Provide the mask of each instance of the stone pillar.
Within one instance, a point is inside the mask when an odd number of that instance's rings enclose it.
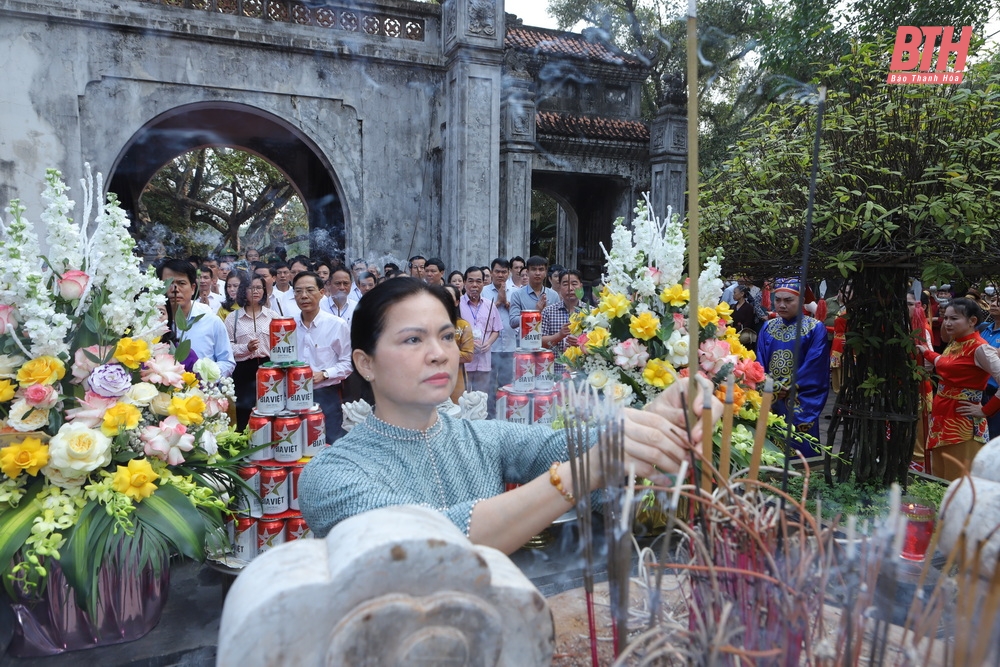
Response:
[[[323,539],[303,539],[285,543],[257,557],[240,574],[227,596],[222,615],[216,664],[220,667],[250,667],[270,665],[478,665],[494,667],[538,667],[551,664],[554,647],[554,630],[551,612],[543,596],[508,558],[493,548],[473,545],[443,514],[420,506],[396,506],[370,511],[342,521]]]
[[[502,131],[500,148],[501,160],[500,187],[499,255],[508,258],[515,255],[527,256],[530,250],[531,212],[532,187],[531,182],[536,125],[536,110],[532,88],[533,82],[525,67],[525,60],[522,54],[511,53],[507,56],[504,68],[502,109]]]
[[[500,135],[501,66],[504,32],[503,0],[448,0],[442,5],[444,50],[447,60],[443,170],[443,225],[446,231],[442,255],[449,266],[462,270],[471,264],[489,262],[497,253],[500,194],[500,155],[498,139]]]
[[[670,206],[674,214],[685,215],[687,163],[688,148],[687,143],[686,95],[682,80],[674,76],[668,84],[665,99],[652,124],[650,144],[651,174],[651,201],[655,214],[662,219]]]

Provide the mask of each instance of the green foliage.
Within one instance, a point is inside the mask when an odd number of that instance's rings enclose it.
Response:
[[[821,505],[822,518],[832,520],[838,515],[855,515],[862,518],[873,518],[889,514],[889,494],[885,488],[877,484],[859,482],[853,477],[843,482],[828,483],[822,475],[814,472],[809,478],[809,493],[806,505],[808,511],[815,513],[818,499]],[[910,481],[904,492],[905,496],[916,500],[929,507],[939,509],[948,487],[939,482],[918,478]],[[790,476],[788,486],[788,492],[791,498],[801,499],[805,476]],[[780,487],[780,480],[772,483]]]

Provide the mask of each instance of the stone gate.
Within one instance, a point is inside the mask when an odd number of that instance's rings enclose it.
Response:
[[[438,254],[452,267],[528,251],[531,188],[549,192],[560,204],[560,262],[569,266],[596,264],[596,242],[608,238],[613,217],[627,214],[639,193],[651,187],[664,206],[669,196],[676,212],[682,204],[683,146],[649,152],[669,122],[658,118],[652,130],[639,120],[636,87],[646,74],[626,57],[615,59],[581,35],[527,28],[504,12],[504,0],[448,0],[442,4],[394,0],[0,0],[0,61],[6,81],[0,88],[0,201],[20,197],[35,221],[41,209],[38,190],[46,167],[58,167],[72,186],[82,175],[84,161],[108,177],[109,187],[131,211],[152,175],[170,159],[199,146],[222,145],[244,148],[271,161],[292,179],[308,209],[311,227],[328,229],[350,256]],[[672,169],[650,168],[658,160]]]

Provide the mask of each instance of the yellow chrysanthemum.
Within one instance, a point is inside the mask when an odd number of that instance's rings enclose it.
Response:
[[[564,351],[563,355],[568,362],[572,363],[577,361],[583,354],[582,349],[576,346],[571,346]]]
[[[674,285],[665,289],[660,294],[660,299],[663,303],[676,308],[680,308],[687,304],[690,299],[690,291],[679,284]]]
[[[123,430],[128,430],[136,428],[139,423],[141,415],[140,410],[134,405],[119,402],[110,408],[105,412],[101,428],[102,433],[109,437],[114,437]]]
[[[644,341],[647,341],[656,336],[660,325],[660,320],[652,313],[647,311],[642,313],[637,317],[632,318],[629,329],[632,335]]]
[[[66,371],[65,366],[61,360],[55,357],[45,355],[28,361],[18,370],[16,378],[21,386],[37,384],[51,385],[65,376]]]
[[[8,477],[13,479],[19,476],[22,471],[34,476],[49,462],[48,446],[43,444],[40,439],[33,437],[25,437],[23,441],[0,449],[0,469]]]
[[[707,307],[699,307],[698,312],[699,325],[702,327],[706,327],[710,324],[718,324],[719,317],[715,308]]]
[[[14,398],[16,389],[16,385],[7,379],[0,379],[0,402],[8,402]]]
[[[159,476],[146,459],[131,459],[126,466],[117,466],[117,471],[113,478],[112,483],[115,490],[138,502],[154,493],[158,487],[153,483]]]
[[[599,303],[598,308],[599,312],[606,314],[610,318],[622,317],[629,311],[631,304],[627,296],[617,293],[609,292],[606,296],[602,297]]]
[[[570,316],[569,323],[569,327],[571,335],[578,335],[584,331],[584,322],[586,315],[584,312],[577,311]]]
[[[609,331],[602,327],[595,327],[593,330],[587,333],[586,345],[588,350],[591,351],[601,348],[606,347],[609,341],[610,337]]]
[[[670,363],[664,360],[658,359],[652,359],[647,363],[643,373],[643,379],[650,385],[661,389],[669,386],[674,382],[675,378],[674,370]]]
[[[117,361],[130,369],[138,369],[143,362],[148,361],[151,357],[150,349],[147,343],[140,339],[134,339],[126,337],[119,340],[116,346],[114,357]]]
[[[168,414],[176,417],[180,422],[186,426],[197,425],[203,423],[206,405],[200,396],[191,396],[184,398],[175,396],[171,400],[168,409]]]
[[[733,311],[730,306],[727,302],[723,301],[717,305],[715,309],[717,314],[719,318],[727,321],[731,320]]]
[[[182,375],[182,379],[186,386],[190,388],[196,386],[198,383],[198,378],[196,374],[192,372],[183,372]]]

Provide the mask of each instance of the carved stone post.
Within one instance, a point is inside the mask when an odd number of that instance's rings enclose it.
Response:
[[[683,83],[679,77],[672,77],[668,83],[663,105],[659,109],[651,128],[650,151],[652,179],[651,188],[651,200],[655,214],[661,218],[666,215],[667,207],[671,206],[672,212],[683,217],[686,209],[685,204],[687,158],[688,149],[687,142],[686,94]]]
[[[530,247],[530,223],[532,187],[531,182],[535,136],[535,105],[531,78],[525,68],[524,56],[511,52],[505,61],[501,110],[502,117],[500,193],[499,256],[527,255]]]
[[[474,262],[488,261],[497,253],[500,200],[500,153],[499,148],[500,122],[501,67],[504,33],[503,0],[447,0],[442,6],[444,25],[443,39],[448,68],[445,101],[447,122],[444,130],[443,199],[443,224],[451,231],[441,252],[449,266],[462,269]]]

